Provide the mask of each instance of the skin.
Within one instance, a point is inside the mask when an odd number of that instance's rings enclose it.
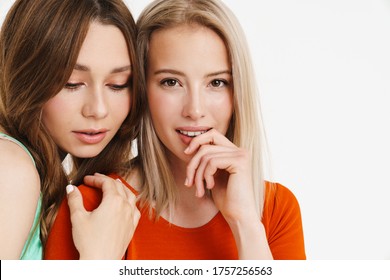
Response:
[[[78,57],[76,66],[69,80],[61,91],[46,103],[43,108],[42,121],[58,146],[64,154],[68,153],[81,158],[93,157],[100,153],[114,136],[129,112],[130,104],[130,90],[127,82],[131,74],[131,64],[125,40],[119,29],[113,26],[92,22]],[[69,189],[68,199],[73,229],[73,239],[82,259],[119,259],[123,256],[140,217],[139,212],[135,205],[135,197],[122,183],[100,174],[85,177],[85,183],[103,189],[103,201],[95,211],[88,212],[84,209],[81,194],[74,187]],[[24,150],[12,142],[0,140],[0,221],[3,229],[0,233],[0,259],[18,259],[33,223],[36,207],[40,192],[39,176],[31,159]]]
[[[114,26],[92,23],[79,53],[76,65],[67,83],[63,89],[46,103],[43,109],[42,121],[52,137],[60,149],[80,158],[94,157],[101,152],[114,136],[123,122],[130,110],[130,91],[128,81],[131,74],[131,65],[125,40],[120,30]]]
[[[121,259],[124,254],[137,226],[140,217],[140,213],[136,206],[136,198],[134,194],[118,180],[114,180],[104,175],[96,173],[94,176],[86,176],[83,182],[87,185],[94,186],[102,189],[103,193],[103,198],[102,202],[98,208],[91,212],[86,211],[83,205],[83,199],[81,194],[77,188],[73,186],[71,188],[67,187],[69,207],[71,211],[72,233],[74,243],[80,254],[80,259]]]
[[[148,98],[153,124],[159,138],[165,146],[178,190],[179,198],[172,218],[165,212],[161,213],[163,217],[176,225],[191,228],[202,226],[209,221],[220,211],[230,226],[236,241],[240,259],[273,259],[268,245],[263,224],[257,214],[250,171],[250,157],[246,151],[236,146],[225,137],[233,112],[233,90],[231,68],[227,50],[221,38],[210,29],[196,25],[185,25],[166,29],[161,29],[152,33],[148,58],[147,83]],[[206,189],[210,190],[212,198],[204,194]]]

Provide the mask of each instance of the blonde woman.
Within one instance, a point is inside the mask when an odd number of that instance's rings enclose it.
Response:
[[[138,156],[135,160],[136,166],[124,180],[138,196],[141,210],[141,218],[124,258],[131,259],[305,259],[303,232],[298,202],[290,191],[281,185],[264,181],[264,137],[257,91],[246,41],[239,24],[229,9],[219,0],[158,0],[153,2],[143,11],[138,20],[137,49],[143,76],[140,90],[149,106],[142,118],[141,134],[138,140]],[[69,217],[63,215],[58,217],[53,232],[59,243],[69,235]],[[88,207],[92,209],[99,204],[99,197],[93,189],[84,186],[80,189],[89,200]],[[69,244],[54,254],[58,258],[77,258],[74,247]]]

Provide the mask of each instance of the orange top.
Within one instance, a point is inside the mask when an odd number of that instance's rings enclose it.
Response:
[[[212,260],[223,259],[237,259],[238,255],[233,235],[227,223],[220,212],[209,223],[197,228],[184,228],[171,224],[162,217],[156,222],[148,217],[148,210],[145,206],[141,211],[141,218],[123,259],[160,259],[164,260],[173,259],[208,259]],[[305,259],[303,231],[299,205],[294,195],[285,187],[279,184],[266,183],[266,189],[265,202],[262,221],[264,225],[270,248],[274,259]],[[50,232],[45,249],[45,259],[78,259],[79,255],[73,243],[69,209],[66,199],[61,205],[56,219]],[[90,211],[98,207],[102,198],[101,190],[81,185],[79,188],[82,194],[85,208]],[[121,178],[124,184],[135,193],[137,192]],[[116,175],[111,177],[118,178]]]

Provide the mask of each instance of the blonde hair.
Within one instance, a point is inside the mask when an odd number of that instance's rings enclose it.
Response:
[[[40,219],[41,240],[44,247],[49,232],[60,204],[65,195],[65,189],[68,179],[62,167],[60,151],[41,121],[41,115],[44,104],[61,90],[69,78],[77,61],[78,55],[90,25],[94,21],[118,27],[127,41],[129,54],[133,69],[131,80],[133,87],[131,91],[131,106],[130,113],[113,139],[97,157],[88,159],[75,159],[75,184],[79,183],[84,175],[96,172],[106,173],[122,171],[124,164],[129,161],[130,149],[130,141],[136,137],[140,106],[135,89],[138,79],[138,68],[135,52],[136,26],[133,17],[122,0],[68,0],[64,1],[54,0],[17,0],[8,13],[1,29],[0,40],[0,127],[8,134],[16,138],[25,145],[34,157],[41,182],[42,204]]]
[[[234,91],[234,110],[231,122],[226,137],[236,145],[245,149],[251,154],[253,186],[253,194],[259,206],[258,213],[262,214],[264,190],[263,158],[265,151],[265,137],[261,119],[260,107],[257,88],[249,50],[244,33],[238,21],[231,11],[221,1],[215,0],[156,0],[146,7],[138,19],[137,55],[140,60],[141,73],[140,90],[146,103],[146,69],[148,62],[149,41],[152,33],[157,30],[182,25],[188,25],[195,24],[207,27],[219,35],[225,44],[231,61]],[[171,210],[176,198],[175,184],[171,170],[165,155],[165,150],[163,145],[159,140],[154,130],[150,115],[149,109],[146,109],[143,115],[141,126],[141,132],[138,142],[139,155],[137,159],[139,166],[142,181],[141,200],[147,202],[155,208],[157,218],[161,213],[167,206]]]

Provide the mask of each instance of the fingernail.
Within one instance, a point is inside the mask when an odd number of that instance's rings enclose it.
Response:
[[[188,154],[190,149],[189,146],[184,150],[184,153]]]
[[[123,184],[121,180],[118,178],[116,179],[115,180]]]
[[[66,186],[66,190],[67,194],[69,194],[74,191],[75,186],[74,186],[70,184]]]
[[[189,186],[189,179],[187,178],[186,177],[184,185],[187,186]]]

